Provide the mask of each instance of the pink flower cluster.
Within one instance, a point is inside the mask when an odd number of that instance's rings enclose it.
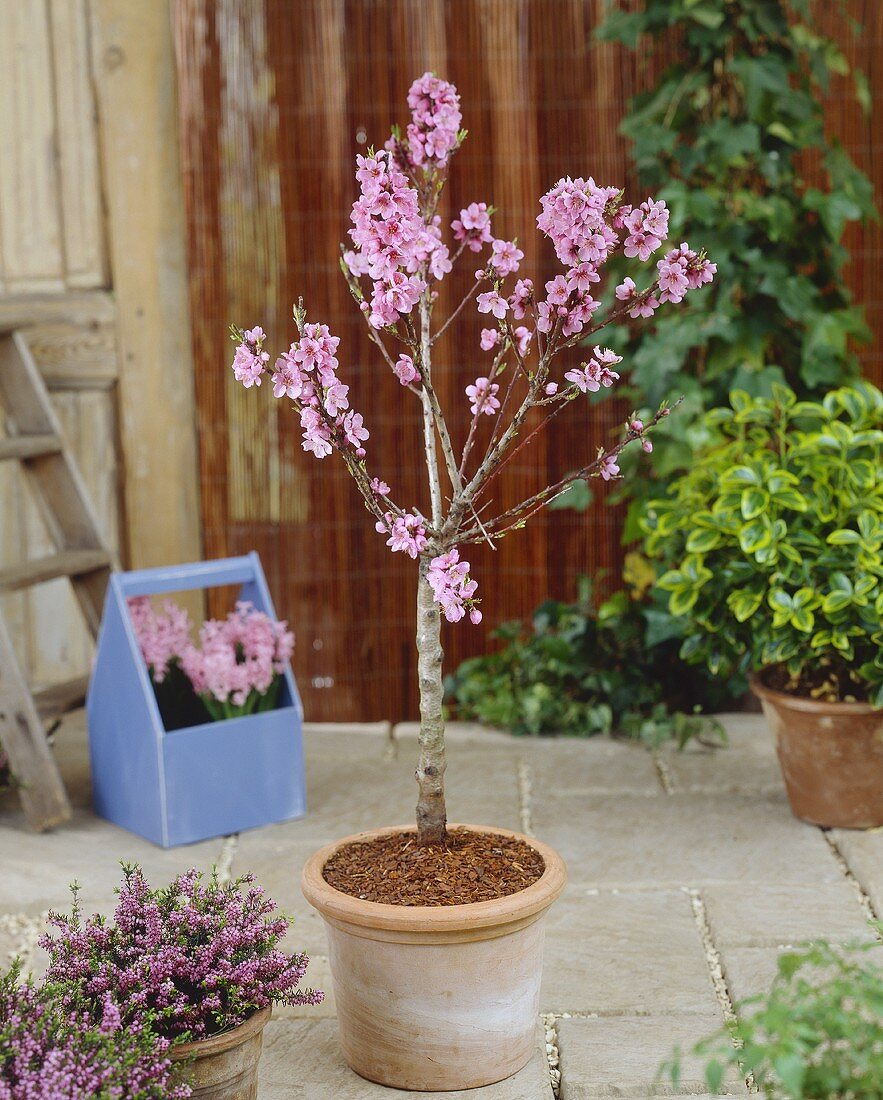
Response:
[[[460,218],[452,221],[451,226],[455,240],[466,243],[467,247],[474,252],[480,251],[484,243],[492,242],[490,210],[485,202],[478,203],[474,202],[460,211]]]
[[[498,383],[493,383],[486,377],[477,377],[474,383],[466,387],[465,391],[470,400],[471,413],[475,416],[482,414],[491,415],[500,408],[500,402],[497,396],[500,387]]]
[[[618,356],[610,348],[601,348],[596,345],[593,350],[593,356],[587,363],[565,373],[564,378],[572,383],[582,392],[598,392],[601,386],[609,389],[621,376],[610,368],[622,362],[622,357]]]
[[[243,384],[244,388],[250,388],[254,385],[260,386],[262,377],[269,359],[269,354],[263,351],[263,344],[266,336],[261,327],[256,327],[251,330],[246,330],[243,334],[243,339],[236,349],[233,364],[234,377]]]
[[[188,613],[170,600],[164,600],[161,612],[157,612],[148,596],[128,598],[127,602],[130,617],[141,653],[155,683],[163,683],[171,666],[192,646],[191,635],[191,621]]]
[[[186,1041],[203,1038],[234,1027],[272,1002],[289,1005],[319,1004],[324,994],[299,988],[310,960],[303,954],[287,955],[277,945],[288,930],[289,920],[273,916],[276,906],[248,876],[222,885],[214,872],[207,884],[196,869],[179,876],[165,889],[151,890],[139,867],[124,865],[124,876],[112,922],[97,914],[83,921],[75,897],[72,915],[50,914],[49,922],[59,933],[41,936],[40,945],[51,957],[45,980],[65,987],[70,1002],[86,1002],[96,1023],[113,1017],[126,1030],[150,1024],[163,1038]]]
[[[657,265],[659,275],[660,301],[677,303],[683,300],[688,291],[697,289],[701,286],[711,282],[718,266],[691,249],[683,242],[678,248],[670,250]]]
[[[449,156],[457,147],[462,119],[459,96],[454,85],[438,78],[429,71],[412,83],[408,96],[408,105],[412,112],[412,122],[407,126],[408,149],[411,161],[418,166],[445,166]]]
[[[336,373],[339,365],[336,354],[340,338],[331,335],[326,324],[304,324],[302,337],[276,360],[273,376],[274,394],[277,398],[287,396],[297,402],[303,431],[302,448],[321,459],[332,453],[334,442],[350,447],[362,458],[365,453],[362,442],[370,437],[361,415],[349,409],[349,387],[341,382]]]
[[[482,615],[474,598],[478,585],[469,575],[470,563],[465,561],[460,561],[459,550],[455,547],[445,554],[435,557],[430,561],[426,576],[428,582],[433,591],[434,599],[441,607],[445,617],[450,622],[458,622],[468,613],[473,626],[481,623]]]
[[[181,657],[181,665],[196,692],[209,705],[213,700],[249,712],[257,702],[258,697],[266,695],[289,661],[294,648],[294,639],[285,622],[275,622],[247,602],[239,602],[225,620],[207,620],[200,629],[200,647],[190,645]]]
[[[415,560],[425,548],[428,542],[424,518],[416,512],[412,514],[407,513],[394,517],[391,513],[387,513],[382,520],[378,520],[375,526],[378,533],[388,533],[390,536],[386,543],[393,552],[403,552]]]
[[[18,964],[0,978],[0,1100],[93,1100],[98,1097],[131,1100],[185,1100],[193,1094],[189,1085],[177,1082],[175,1068],[167,1055],[170,1043],[143,1026],[121,1029],[114,1007],[107,1001],[99,1019],[92,1018],[84,1007],[75,1002],[66,1006],[62,994],[50,984],[35,986],[30,980],[21,985]]]

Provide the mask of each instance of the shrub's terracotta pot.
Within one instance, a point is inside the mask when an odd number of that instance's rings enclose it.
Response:
[[[751,678],[751,687],[760,700],[765,715],[775,735],[778,756],[793,814],[804,820],[824,827],[869,828],[883,825],[883,711],[862,703],[831,703],[775,691],[764,685],[760,675]]]
[[[174,1047],[170,1053],[171,1060],[188,1063],[180,1075],[191,1084],[194,1098],[201,1100],[257,1100],[258,1072],[263,1030],[271,1015],[271,1007],[260,1010],[235,1029],[201,1040]]]
[[[546,912],[565,887],[566,873],[564,861],[547,845],[505,830],[471,826],[449,826],[522,839],[542,855],[546,869],[538,881],[523,891],[495,900],[451,906],[411,907],[364,901],[343,893],[326,883],[322,874],[325,863],[340,846],[392,833],[414,831],[414,827],[401,826],[358,834],[325,847],[310,858],[302,873],[302,892],[325,920],[342,1049],[349,1066],[366,1079],[402,1089],[432,1091],[467,1089],[496,1082],[514,1074],[530,1060],[535,1048]]]

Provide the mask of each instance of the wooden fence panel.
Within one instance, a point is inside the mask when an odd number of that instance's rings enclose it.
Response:
[[[294,662],[310,719],[394,719],[415,714],[412,563],[390,554],[366,517],[342,465],[303,455],[296,416],[232,382],[227,325],[263,323],[277,349],[291,340],[290,303],[303,294],[312,318],[325,320],[340,337],[343,371],[370,430],[370,468],[395,486],[397,498],[428,507],[419,464],[419,417],[375,355],[339,274],[336,249],[348,230],[355,154],[383,141],[392,123],[406,121],[406,88],[429,67],[457,83],[470,136],[455,163],[444,218],[474,199],[497,205],[496,234],[519,237],[527,255],[524,272],[540,283],[553,274],[551,251],[534,230],[539,196],[563,174],[592,174],[602,182],[631,185],[627,147],[616,131],[627,99],[660,62],[592,41],[603,0],[301,0],[294,15],[289,0],[177,0],[175,12],[206,555],[216,556],[258,549],[281,612],[291,617],[299,639]],[[617,566],[620,516],[599,488],[597,503],[587,514],[559,513],[504,541],[498,550],[469,548],[487,614],[482,628],[446,628],[447,667],[488,646],[487,629],[504,619],[527,616],[544,597],[573,597],[577,576]],[[561,418],[560,429],[499,479],[506,501],[562,474],[586,446],[608,438],[621,412],[615,402],[589,410],[580,401]],[[487,362],[479,349],[476,317],[437,344],[439,396],[453,415],[453,437],[462,438],[469,415],[462,391]],[[832,128],[877,181],[883,169],[871,122],[839,88],[828,105]],[[879,332],[883,254],[877,229],[851,241],[859,249],[850,275]],[[847,51],[871,72],[875,106],[879,111],[883,77],[871,64],[883,47],[883,7],[872,0],[851,0],[866,32]],[[473,274],[469,262],[442,287],[441,317]],[[877,345],[864,358],[876,375],[880,373]]]

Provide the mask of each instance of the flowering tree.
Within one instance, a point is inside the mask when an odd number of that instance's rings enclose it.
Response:
[[[351,211],[353,249],[343,251],[341,268],[374,342],[394,378],[420,402],[431,514],[395,502],[390,485],[368,471],[365,445],[370,435],[360,414],[350,407],[349,387],[338,378],[338,340],[324,324],[308,323],[302,301],[293,308],[299,339],[271,365],[263,329],[232,330],[237,346],[232,370],[247,389],[270,377],[275,398],[289,398],[300,415],[304,449],[321,458],[339,452],[388,546],[418,561],[417,637],[421,722],[419,739],[417,827],[421,844],[444,844],[446,823],[441,620],[481,622],[476,583],[461,547],[482,540],[490,544],[526,522],[579,479],[617,477],[619,452],[633,440],[652,451],[648,432],[669,410],[664,404],[647,423],[631,416],[618,443],[586,457],[578,469],[505,510],[495,510],[490,491],[504,466],[577,396],[614,386],[621,357],[598,345],[580,359],[578,352],[557,381],[552,372],[560,357],[614,321],[652,316],[663,302],[680,302],[688,292],[712,280],[716,266],[684,243],[664,254],[651,281],[641,289],[630,276],[615,288],[615,306],[596,320],[602,302],[593,293],[605,262],[617,251],[646,262],[667,236],[668,211],[663,201],[624,205],[622,190],[596,185],[593,179],[561,179],[542,199],[537,226],[552,242],[564,272],[545,284],[545,296],[536,292],[529,278],[515,279],[524,255],[516,242],[494,238],[489,205],[474,201],[451,223],[453,250],[444,242],[438,208],[452,157],[465,139],[455,86],[427,73],[412,84],[407,100],[413,114],[404,135],[395,129],[382,151],[356,158],[360,193]],[[488,320],[480,335],[480,349],[489,356],[489,366],[465,391],[472,417],[462,446],[455,446],[435,391],[432,346],[470,303]],[[485,254],[473,285],[445,320],[434,318],[438,285],[466,252]],[[527,429],[526,420],[537,409],[539,422]]]

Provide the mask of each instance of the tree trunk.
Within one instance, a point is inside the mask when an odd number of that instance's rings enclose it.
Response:
[[[421,720],[419,738],[419,759],[416,775],[419,791],[419,798],[416,810],[418,842],[425,845],[444,845],[446,841],[446,810],[444,792],[445,757],[444,738],[441,626],[439,606],[434,602],[432,589],[426,579],[429,559],[423,558],[420,563],[417,604],[417,628],[418,670]]]

